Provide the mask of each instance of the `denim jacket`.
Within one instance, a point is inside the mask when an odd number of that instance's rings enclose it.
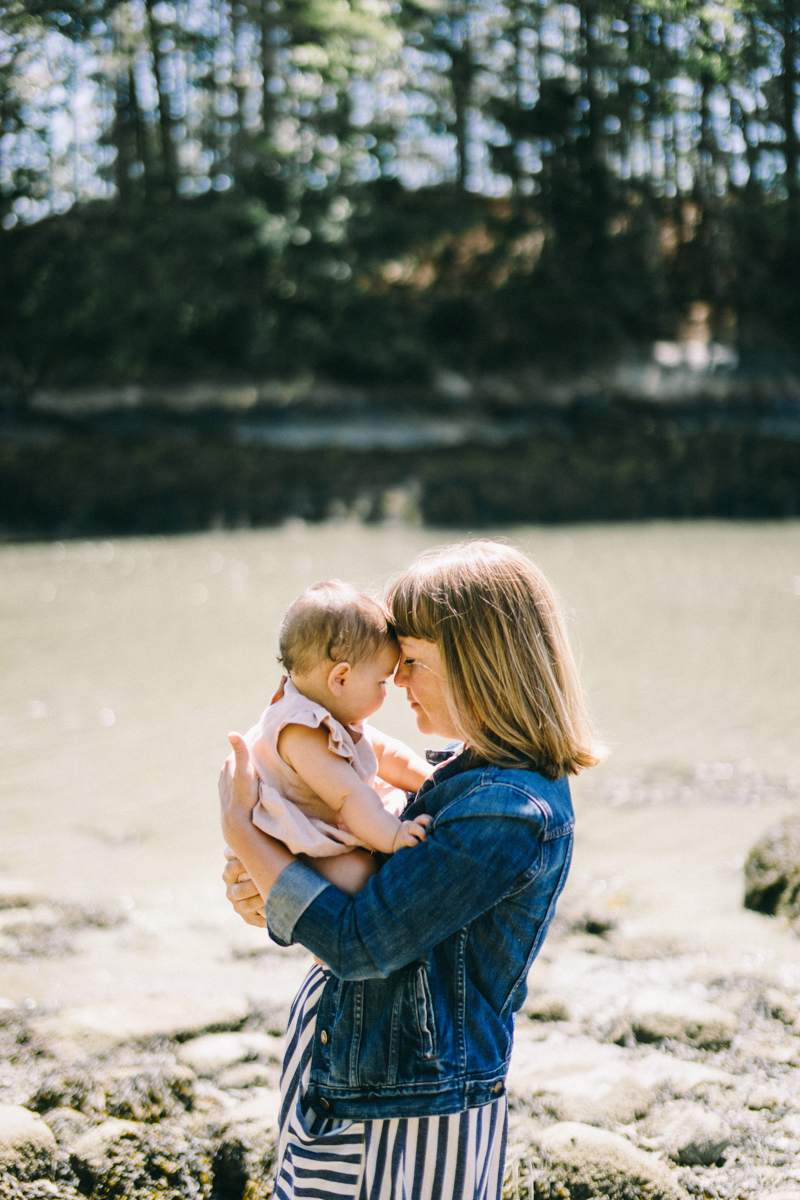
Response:
[[[328,965],[330,972],[317,1013],[308,1098],[316,1112],[344,1118],[369,1119],[450,1114],[490,1102],[503,1092],[512,1045],[514,1015],[526,996],[526,975],[547,931],[570,864],[573,817],[567,778],[552,782],[536,772],[475,764],[466,753],[439,766],[403,814],[407,819],[426,811],[433,819],[425,842],[393,854],[361,893],[349,897],[300,861],[284,869],[270,893],[265,910],[271,937],[280,944],[302,943]]]

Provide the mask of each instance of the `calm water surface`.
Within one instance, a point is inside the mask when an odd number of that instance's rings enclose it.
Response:
[[[428,530],[334,524],[161,539],[125,539],[100,543],[43,544],[0,547],[0,620],[3,666],[0,688],[0,875],[23,877],[61,896],[180,898],[189,905],[218,890],[219,845],[214,785],[230,729],[250,727],[266,703],[280,674],[275,660],[278,623],[288,603],[306,584],[332,575],[377,588],[423,549],[455,537]],[[708,523],[500,530],[535,558],[552,578],[567,606],[592,711],[613,752],[607,763],[578,783],[578,799],[612,787],[613,781],[676,780],[704,767],[724,780],[727,771],[758,771],[777,780],[800,776],[800,524]],[[419,748],[423,745],[402,695],[395,689],[375,723]]]

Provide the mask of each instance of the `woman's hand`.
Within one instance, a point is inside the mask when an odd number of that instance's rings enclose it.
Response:
[[[218,786],[221,808],[221,821],[226,840],[230,841],[227,828],[231,822],[238,822],[244,819],[251,822],[253,809],[258,801],[258,780],[250,758],[249,748],[241,735],[237,733],[229,733],[228,738],[233,750],[225,761],[219,777]]]
[[[252,915],[257,906],[255,895],[259,894],[262,909],[278,876],[285,867],[296,860],[284,845],[261,832],[252,824],[252,811],[258,799],[259,783],[251,762],[248,746],[239,733],[231,733],[228,738],[234,750],[225,762],[219,778],[219,790],[223,836],[236,860],[236,867],[227,866],[223,877],[228,887],[227,895],[240,915],[251,924],[264,925],[263,919],[251,920]],[[249,882],[238,878],[242,873],[249,877]]]
[[[267,926],[264,914],[264,902],[254,883],[247,874],[243,865],[230,847],[225,846],[226,863],[222,878],[226,885],[226,896],[233,906],[235,911],[246,923],[263,928]]]

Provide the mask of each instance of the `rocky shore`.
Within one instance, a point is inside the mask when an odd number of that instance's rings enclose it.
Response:
[[[611,889],[576,887],[567,893],[542,954],[531,971],[529,997],[519,1020],[508,1086],[512,1112],[506,1187],[507,1200],[677,1200],[694,1196],[714,1200],[800,1200],[800,971],[789,964],[726,970],[708,950],[632,933],[625,919],[625,901]],[[282,1039],[291,991],[284,986],[262,1008],[223,994],[214,1004],[188,999],[142,1005],[120,1000],[48,1011],[6,1001],[0,1015],[0,1193],[3,1200],[264,1200],[271,1195]],[[83,918],[100,938],[116,936],[108,915],[53,909],[19,894],[3,899],[4,955],[63,954]],[[260,960],[266,978],[280,976],[282,950],[264,947]]]
[[[0,408],[0,535],[10,538],[103,536],[271,525],[292,517],[315,521],[350,514],[370,521],[412,519],[433,526],[476,528],[499,523],[628,520],[701,517],[782,518],[800,513],[800,395],[795,380],[701,377],[702,387],[652,395],[612,381],[585,380],[571,389],[517,388],[473,392],[456,390],[374,393],[319,388],[298,392],[252,388],[181,394],[40,395],[24,406]]]

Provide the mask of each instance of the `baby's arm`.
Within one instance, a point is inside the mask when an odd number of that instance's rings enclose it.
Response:
[[[376,730],[370,725],[369,737],[378,761],[378,776],[387,783],[408,792],[416,792],[432,773],[434,769],[402,742]]]
[[[338,814],[349,829],[369,847],[390,854],[402,847],[415,845],[424,838],[428,818],[424,816],[413,822],[402,822],[385,810],[377,793],[359,778],[349,762],[329,750],[327,729],[321,727],[314,729],[298,725],[288,725],[280,733],[277,747],[281,756],[325,803]]]

